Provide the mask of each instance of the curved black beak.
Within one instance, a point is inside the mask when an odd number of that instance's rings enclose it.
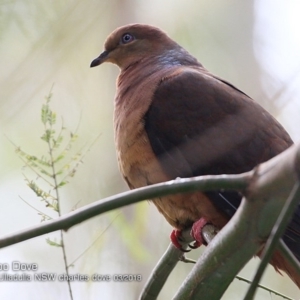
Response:
[[[106,61],[107,58],[109,53],[108,51],[105,51],[101,53],[100,56],[93,60],[90,65],[91,69],[93,67],[95,67],[101,64]]]

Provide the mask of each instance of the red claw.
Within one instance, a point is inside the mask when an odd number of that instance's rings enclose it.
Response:
[[[174,229],[171,233],[170,238],[172,243],[176,248],[181,250],[183,252],[188,252],[191,250],[186,250],[182,248],[182,246],[180,242],[181,238],[181,231],[176,229]]]
[[[203,245],[207,245],[206,241],[203,239],[202,234],[202,230],[204,226],[208,223],[206,219],[202,218],[201,218],[193,224],[191,232],[191,236],[195,239],[195,241],[191,246],[190,244],[190,248],[194,249],[200,247],[203,243]]]
[[[192,244],[188,244],[191,249],[195,249],[201,246],[202,244],[207,245],[206,241],[203,239],[202,234],[202,230],[204,226],[208,223],[206,219],[202,218],[192,224],[191,235],[194,239],[195,240]],[[171,234],[170,237],[172,243],[176,248],[181,250],[183,252],[188,252],[191,250],[187,250],[183,249],[181,242],[182,241],[181,234],[182,234],[181,230],[174,229]]]

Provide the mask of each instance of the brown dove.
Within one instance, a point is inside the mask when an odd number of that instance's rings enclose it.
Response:
[[[91,68],[106,62],[111,62],[120,68],[115,99],[114,120],[115,141],[118,160],[120,170],[129,187],[133,189],[182,177],[190,177],[202,175],[227,174],[237,174],[251,170],[257,165],[272,158],[286,149],[293,143],[287,132],[266,110],[244,93],[228,82],[212,74],[195,58],[158,28],[148,25],[132,24],[118,28],[110,34],[105,43],[103,52],[91,64]],[[208,222],[221,229],[234,214],[241,201],[241,195],[234,191],[211,191],[172,195],[152,199],[158,210],[174,228],[171,238],[176,247],[181,248],[178,240],[181,230],[192,227],[192,234],[196,241],[196,247],[202,244],[201,229]],[[282,239],[300,261],[300,208],[299,206]],[[276,270],[284,270],[300,288],[300,278],[280,254],[276,251],[271,261]]]

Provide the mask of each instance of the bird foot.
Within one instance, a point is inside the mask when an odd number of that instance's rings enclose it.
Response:
[[[170,238],[172,243],[176,248],[181,250],[183,252],[189,252],[190,250],[183,249],[181,242],[182,241],[181,234],[181,230],[174,229],[171,233]]]
[[[204,226],[208,223],[206,219],[202,218],[201,218],[193,224],[191,231],[191,235],[194,239],[195,240],[192,244],[188,244],[191,249],[195,249],[199,247],[203,244],[203,245],[207,245],[206,241],[203,239],[202,234],[202,230]],[[172,244],[183,252],[188,252],[191,250],[187,250],[183,249],[182,244],[182,239],[181,234],[182,234],[181,230],[174,229],[171,234],[170,237]]]
[[[202,218],[195,222],[194,221],[191,231],[191,236],[196,240],[193,242],[194,243],[189,245],[190,248],[195,249],[199,247],[203,244],[203,245],[207,245],[206,241],[203,239],[202,232],[203,227],[208,223],[206,219]]]

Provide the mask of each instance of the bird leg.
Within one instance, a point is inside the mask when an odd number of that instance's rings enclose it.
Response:
[[[207,245],[206,241],[203,239],[202,234],[202,230],[204,226],[208,223],[206,219],[202,218],[194,223],[193,224],[190,235],[196,240],[192,243],[194,244],[189,244],[190,249],[195,249],[199,247],[203,244],[203,245]],[[177,229],[174,229],[171,234],[170,237],[172,244],[177,248],[184,252],[188,252],[191,250],[187,250],[183,249],[182,244],[182,231]]]
[[[202,235],[202,230],[204,226],[208,224],[207,220],[203,218],[200,218],[198,221],[194,222],[191,231],[191,235],[195,240],[195,242],[191,245],[189,245],[190,248],[195,249],[199,247],[203,244],[203,245],[207,245],[207,244]]]
[[[173,245],[178,249],[179,249],[183,252],[188,252],[191,250],[187,250],[183,249],[181,242],[182,242],[182,236],[181,238],[182,231],[177,229],[174,229],[171,233],[170,238]]]

